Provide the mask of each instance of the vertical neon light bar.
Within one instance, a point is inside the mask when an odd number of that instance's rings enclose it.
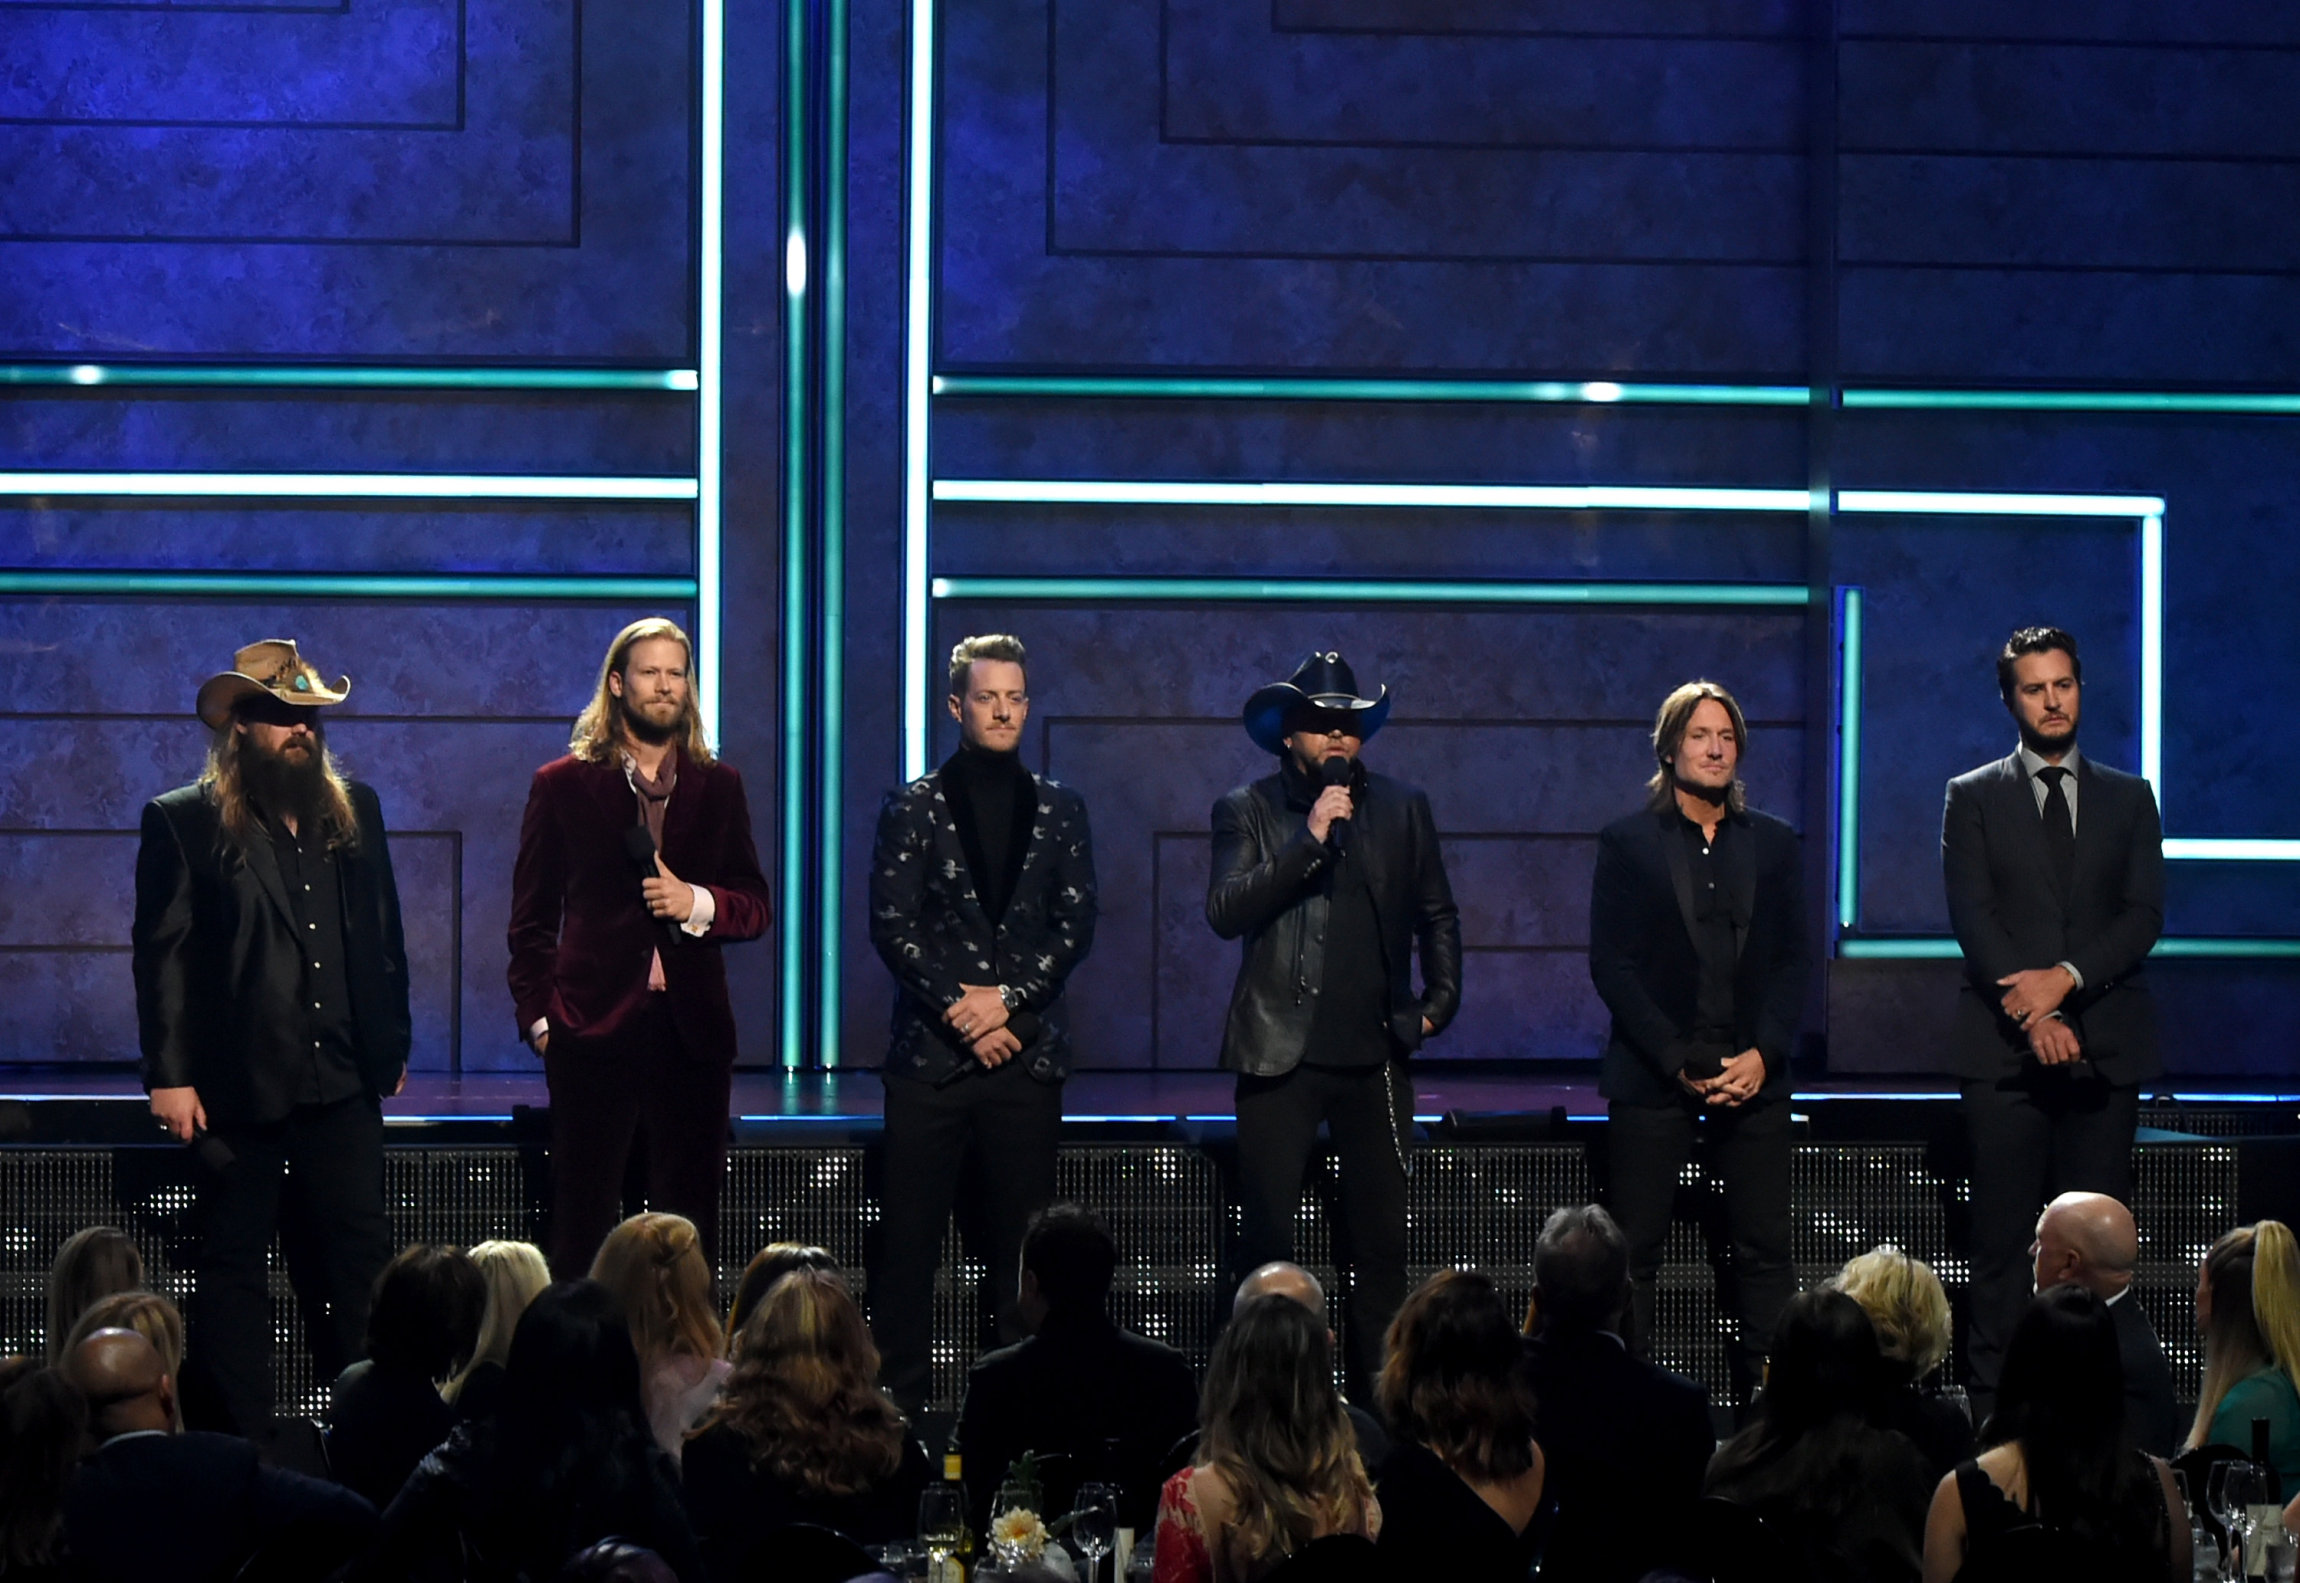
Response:
[[[1863,590],[1847,586],[1839,591],[1840,648],[1839,653],[1839,697],[1837,879],[1837,920],[1840,931],[1854,931],[1858,925],[1858,825],[1863,646]]]
[[[723,0],[704,0],[701,7],[699,169],[697,406],[698,418],[695,638],[699,712],[707,740],[719,743],[722,631],[723,263],[725,18]]]
[[[905,440],[903,590],[904,649],[900,693],[903,703],[903,774],[906,781],[924,774],[927,766],[929,642],[928,521],[930,359],[932,319],[931,285],[935,15],[933,0],[913,0],[910,11],[905,294]]]
[[[2139,523],[2140,589],[2140,772],[2155,790],[2161,816],[2165,792],[2162,773],[2163,739],[2163,516],[2161,512],[2144,516]]]
[[[825,11],[826,51],[826,139],[821,288],[823,305],[822,490],[820,737],[820,788],[816,845],[821,857],[819,930],[817,1059],[823,1067],[836,1069],[840,1062],[842,997],[841,955],[843,858],[844,424],[844,325],[848,128],[848,0],[827,0]]]
[[[781,869],[785,927],[781,932],[780,1052],[786,1068],[800,1064],[804,1029],[804,927],[795,927],[806,891],[807,616],[808,612],[806,491],[807,259],[806,211],[808,192],[806,105],[808,4],[792,0],[785,6],[783,145],[784,287],[783,484],[783,592],[781,804],[782,810]]]

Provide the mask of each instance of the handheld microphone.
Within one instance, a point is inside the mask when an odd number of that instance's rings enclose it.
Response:
[[[642,878],[660,877],[657,845],[645,824],[636,824],[625,829],[623,841],[626,853]],[[674,944],[682,938],[677,924],[670,918],[660,920]]]
[[[1320,774],[1322,783],[1325,787],[1348,786],[1353,779],[1355,768],[1353,761],[1343,755],[1334,755],[1322,761]],[[1347,852],[1349,841],[1350,820],[1346,817],[1338,817],[1329,824],[1327,843],[1338,857]]]

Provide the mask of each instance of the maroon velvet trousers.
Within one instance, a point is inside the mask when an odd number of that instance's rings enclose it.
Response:
[[[716,1266],[718,1208],[728,1152],[731,1063],[693,1057],[680,1038],[664,994],[655,994],[638,1022],[606,1038],[581,1038],[553,1032],[544,1059],[550,1102],[551,1227],[548,1257],[555,1278],[585,1276],[605,1235],[624,1215],[623,1187],[634,1147],[641,1151],[646,1208],[683,1215],[695,1224],[706,1252]]]

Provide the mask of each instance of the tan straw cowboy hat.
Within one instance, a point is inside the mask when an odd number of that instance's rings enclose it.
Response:
[[[213,729],[222,729],[229,720],[234,703],[247,696],[261,692],[282,703],[297,707],[317,707],[342,703],[348,695],[349,676],[339,677],[331,688],[316,669],[300,655],[294,640],[264,640],[242,648],[235,653],[233,670],[210,677],[199,689],[195,707],[200,720]]]

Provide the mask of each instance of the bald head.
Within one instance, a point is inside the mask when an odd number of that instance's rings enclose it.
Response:
[[[88,1401],[93,1426],[101,1439],[143,1430],[171,1431],[174,1426],[174,1386],[153,1343],[134,1330],[99,1329],[82,1340],[65,1361],[66,1374]]]
[[[2049,1204],[2037,1223],[2034,1253],[2036,1287],[2040,1290],[2072,1281],[2105,1298],[2116,1296],[2130,1286],[2137,1261],[2137,1228],[2128,1207],[2104,1194],[2081,1192],[2063,1194]]]
[[[1298,1303],[1322,1320],[1325,1314],[1325,1294],[1319,1282],[1306,1270],[1295,1264],[1279,1261],[1262,1265],[1241,1282],[1234,1299],[1233,1314],[1240,1312],[1253,1301],[1266,1296],[1279,1296]]]

